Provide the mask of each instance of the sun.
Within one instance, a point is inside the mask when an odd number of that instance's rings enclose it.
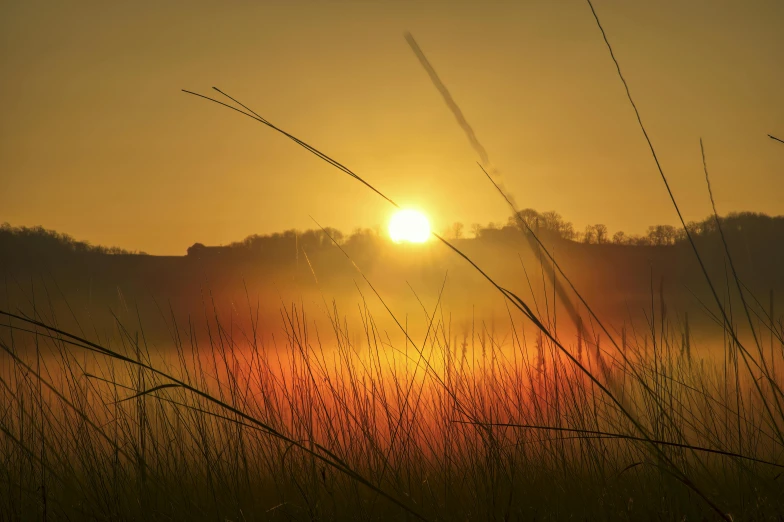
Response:
[[[403,209],[396,212],[390,220],[388,230],[390,238],[396,243],[406,242],[413,243],[424,243],[429,239],[431,232],[430,224],[426,216],[421,212],[411,209]]]

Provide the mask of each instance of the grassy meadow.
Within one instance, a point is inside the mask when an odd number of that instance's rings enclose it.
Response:
[[[100,343],[56,329],[57,319],[36,308],[35,315],[3,317],[10,333],[2,342],[0,441],[3,520],[575,520],[761,520],[776,519],[784,504],[778,480],[782,470],[782,394],[774,376],[782,364],[781,332],[757,318],[754,324],[760,347],[738,344],[728,323],[719,356],[698,358],[690,352],[689,332],[669,321],[665,302],[656,300],[647,329],[624,328],[603,341],[596,324],[559,336],[548,316],[536,331],[510,313],[510,334],[501,339],[484,330],[456,335],[439,302],[423,305],[421,314],[428,327],[422,339],[406,338],[404,324],[395,340],[378,328],[367,303],[362,310],[359,343],[337,309],[330,310],[331,331],[311,329],[306,312],[296,304],[282,309],[286,336],[270,340],[257,330],[252,314],[248,330],[211,320],[202,335],[174,320],[169,324],[173,349],[164,355],[146,346],[143,329],[117,324],[117,336]]]

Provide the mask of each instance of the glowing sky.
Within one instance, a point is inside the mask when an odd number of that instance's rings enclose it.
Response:
[[[297,134],[366,177],[398,202],[427,210],[436,231],[452,222],[505,222],[508,212],[475,164],[477,156],[402,37],[410,29],[456,99],[521,207],[559,211],[581,229],[588,223],[604,223],[613,231],[641,232],[653,223],[676,223],[674,214],[587,4],[580,0],[330,2],[326,1],[222,2],[26,2],[3,3],[0,19],[0,221],[18,225],[43,225],[92,242],[163,254],[182,254],[191,243],[221,244],[252,234],[315,226],[309,217],[346,231],[385,223],[392,209],[367,189],[260,125],[180,93],[181,88],[207,91],[214,84],[237,96],[273,122]],[[784,145],[770,141],[765,134],[784,135],[784,1],[661,0],[651,1],[594,0],[687,219],[703,218],[709,211],[699,155],[699,137],[704,138],[719,211],[754,210],[784,214]]]

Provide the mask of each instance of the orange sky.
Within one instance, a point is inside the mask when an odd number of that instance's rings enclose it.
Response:
[[[410,29],[455,97],[521,207],[559,211],[581,229],[588,223],[605,223],[612,231],[643,232],[650,223],[675,223],[676,218],[586,3],[581,0],[332,2],[325,1],[187,2],[41,2],[28,0],[3,6],[0,21],[0,221],[18,225],[42,225],[92,242],[163,254],[182,254],[192,242],[218,244],[289,228],[312,228],[312,219],[348,231],[386,222],[391,208],[359,184],[260,125],[179,92],[182,87],[206,92],[214,84],[241,98],[258,112],[354,169],[394,199],[426,209],[437,228],[457,220],[467,224],[505,221],[509,212],[475,165],[477,156],[402,37]],[[668,0],[646,1],[594,0],[687,219],[703,218],[710,211],[699,156],[699,138],[704,137],[719,211],[753,210],[784,214],[784,146],[765,137],[784,134],[784,3],[779,0]]]

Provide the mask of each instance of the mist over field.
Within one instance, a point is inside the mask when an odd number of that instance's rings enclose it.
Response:
[[[335,306],[342,316],[358,319],[359,309],[368,308],[386,333],[396,338],[401,333],[384,305],[397,317],[407,319],[411,330],[422,336],[429,320],[422,310],[437,307],[449,318],[455,336],[487,329],[508,333],[510,321],[517,321],[502,297],[467,263],[439,244],[396,245],[375,229],[346,234],[334,229],[284,232],[268,236],[253,236],[226,246],[207,246],[195,242],[183,256],[156,256],[92,247],[53,232],[5,227],[0,234],[5,281],[0,297],[32,315],[32,302],[55,313],[59,321],[74,325],[78,321],[107,334],[116,330],[117,317],[134,320],[163,349],[172,339],[167,324],[173,320],[204,326],[212,316],[247,328],[254,316],[271,332],[283,328],[280,308],[298,307],[314,326],[330,329],[327,314]],[[721,331],[710,308],[712,297],[690,245],[673,227],[651,227],[647,236],[628,237],[621,232],[610,238],[602,225],[578,234],[554,212],[549,222],[536,211],[526,211],[532,226],[539,219],[539,234],[560,267],[597,314],[618,329],[626,323],[641,330],[650,329],[650,318],[664,303],[678,329],[682,329],[687,315],[694,341],[706,354]],[[510,290],[535,302],[540,312],[571,331],[576,328],[574,316],[561,302],[563,296],[554,294],[552,261],[528,244],[512,218],[506,226],[475,226],[471,233],[458,224],[447,231],[454,245]],[[784,260],[784,218],[742,212],[723,219],[736,270],[759,314],[784,310],[784,276],[780,269]],[[730,270],[725,261],[722,242],[711,217],[693,226],[706,267],[722,296],[737,295],[737,289],[727,284]],[[587,312],[571,290],[568,295],[577,314],[586,318]]]

